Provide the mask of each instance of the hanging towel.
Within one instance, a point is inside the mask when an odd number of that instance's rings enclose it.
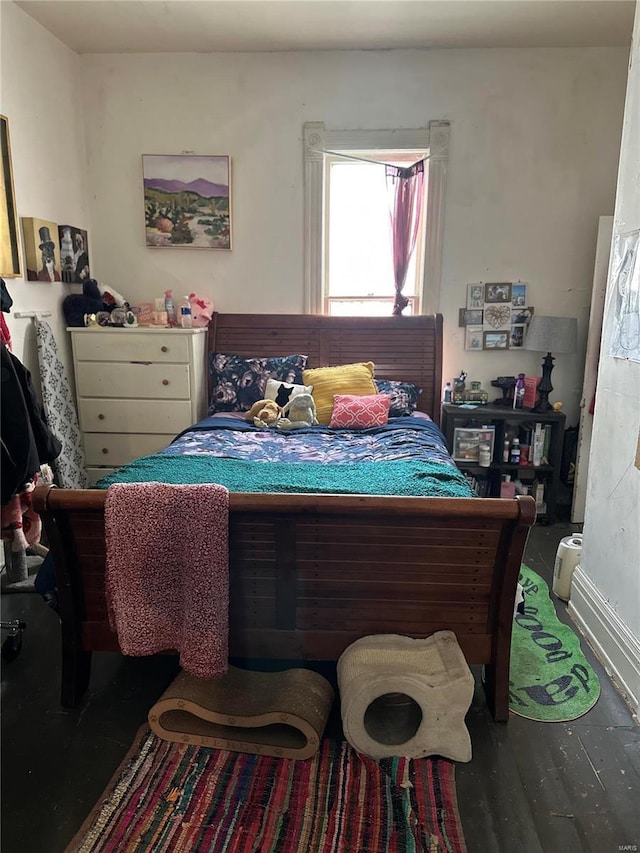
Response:
[[[47,322],[36,318],[37,346],[44,408],[48,424],[52,431],[62,441],[62,452],[55,462],[54,467],[58,484],[63,487],[80,489],[88,487],[89,482],[85,467],[85,457],[75,404],[70,388],[65,369],[60,359],[56,342],[51,328]]]
[[[124,654],[142,656],[177,649],[183,669],[195,677],[208,678],[225,675],[228,663],[228,541],[229,495],[227,488],[215,484],[173,485],[158,483],[115,484],[108,489],[105,503],[106,563],[106,595],[111,627],[117,631],[120,646]]]

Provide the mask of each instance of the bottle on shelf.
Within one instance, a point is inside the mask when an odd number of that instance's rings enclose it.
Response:
[[[515,483],[511,481],[511,477],[508,473],[502,476],[502,481],[500,485],[500,498],[515,498]]]
[[[510,455],[509,460],[510,464],[520,465],[520,445],[518,437],[515,437],[511,445]]]
[[[180,325],[182,328],[191,329],[193,325],[191,305],[188,296],[185,296],[180,308]]]
[[[525,388],[525,373],[519,373],[516,382],[514,389],[513,404],[513,409],[521,408],[523,407]]]
[[[173,291],[170,289],[165,290],[164,303],[164,311],[166,311],[168,324],[173,327],[176,325],[176,315],[173,297]]]
[[[489,444],[484,443],[479,445],[479,459],[478,463],[480,467],[488,468],[491,464],[491,448]]]
[[[503,463],[508,463],[510,458],[510,442],[508,437],[505,437],[503,447],[503,452],[502,459]]]
[[[446,382],[444,387],[443,394],[443,403],[447,404],[452,402],[452,386],[450,382]]]

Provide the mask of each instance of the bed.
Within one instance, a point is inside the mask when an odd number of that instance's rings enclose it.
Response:
[[[420,638],[442,629],[453,630],[469,664],[484,664],[487,699],[496,721],[508,718],[508,674],[513,605],[520,564],[529,530],[535,519],[535,505],[531,497],[503,500],[469,497],[416,497],[357,494],[231,492],[230,497],[230,654],[235,658],[334,662],[349,644],[368,633],[398,633]],[[442,316],[358,318],[316,316],[215,314],[209,329],[208,351],[277,356],[287,353],[307,353],[309,366],[341,365],[366,359],[375,362],[376,377],[414,383],[423,389],[417,408],[439,423],[442,380]],[[41,513],[55,561],[62,634],[62,705],[75,706],[88,685],[92,652],[119,651],[116,635],[110,630],[105,600],[104,489],[70,490],[37,487],[33,506]]]

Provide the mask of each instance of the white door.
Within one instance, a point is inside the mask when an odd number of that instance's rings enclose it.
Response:
[[[580,406],[580,416],[571,518],[572,523],[584,523],[586,494],[593,419],[590,409],[595,395],[600,348],[606,287],[613,227],[613,216],[601,216],[599,221],[588,335],[583,389]]]

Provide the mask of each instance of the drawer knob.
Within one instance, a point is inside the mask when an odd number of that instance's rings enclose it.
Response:
[[[108,454],[109,451],[108,448],[103,448],[102,451],[103,454]]]
[[[161,352],[165,353],[168,352],[168,347],[166,345],[161,347]]]
[[[163,385],[166,386],[169,384],[169,380],[167,379],[163,379],[162,382]]]
[[[104,420],[105,419],[105,415],[103,413],[99,413],[98,415],[98,419],[100,420]]]

